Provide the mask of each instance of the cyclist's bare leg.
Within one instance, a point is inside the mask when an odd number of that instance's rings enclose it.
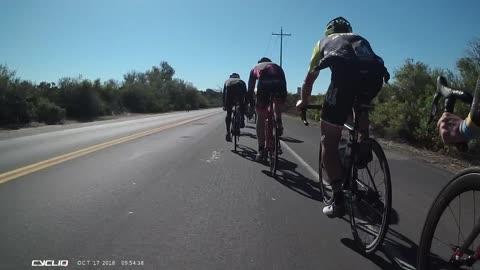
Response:
[[[339,155],[338,148],[339,143],[343,127],[321,120],[321,140],[322,148],[321,159],[323,163],[327,177],[324,181],[332,185],[341,184],[340,182],[334,182],[341,180],[343,176],[343,172]]]
[[[229,134],[230,132],[231,123],[232,117],[232,110],[231,108],[227,108],[227,113],[225,118],[226,128],[226,132],[227,130],[226,134]]]
[[[265,113],[266,113],[265,109],[261,109],[257,108],[256,111],[257,118],[256,127],[256,132],[258,144],[258,148],[259,150],[264,148],[265,144]]]
[[[276,115],[276,119],[280,121],[281,123],[282,117],[282,112],[284,108],[284,106],[282,100],[278,98],[275,98],[274,106],[274,110]]]
[[[274,111],[276,116],[277,122],[278,123],[281,130],[280,131],[280,136],[284,135],[283,134],[283,127],[282,116],[282,112],[284,108],[284,103],[282,99],[280,98],[275,98],[274,107]]]

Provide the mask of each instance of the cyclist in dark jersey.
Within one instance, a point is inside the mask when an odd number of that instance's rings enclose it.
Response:
[[[241,124],[240,128],[244,128],[245,124],[244,122],[245,106],[245,102],[247,91],[246,85],[244,81],[240,79],[239,73],[232,73],[229,78],[225,81],[223,91],[223,110],[228,112],[225,119],[226,127],[226,141],[231,142],[231,129],[232,109],[236,100],[239,103],[241,112]]]
[[[265,159],[266,155],[265,150],[265,114],[269,104],[270,98],[273,94],[276,98],[276,106],[275,110],[277,117],[279,128],[279,135],[283,135],[283,128],[281,114],[282,104],[285,102],[287,94],[287,89],[285,75],[283,69],[278,65],[272,62],[269,58],[263,57],[257,63],[251,70],[248,83],[248,98],[252,107],[255,106],[254,99],[254,91],[257,80],[256,109],[257,116],[256,129],[258,144],[258,151],[255,159],[258,161]]]
[[[480,75],[477,80],[477,84],[470,112],[466,119],[463,119],[453,114],[446,112],[444,112],[442,116],[439,120],[437,126],[438,126],[440,135],[444,143],[449,144],[453,144],[461,142],[466,142],[472,139],[479,138],[480,136]]]
[[[321,156],[326,172],[325,182],[333,186],[335,202],[330,206],[326,206],[322,212],[331,217],[344,215],[344,211],[341,187],[343,172],[338,151],[338,146],[341,136],[343,125],[352,112],[352,108],[355,97],[359,103],[368,104],[378,93],[382,87],[384,79],[387,83],[390,76],[381,57],[375,54],[367,40],[359,35],[353,33],[350,23],[342,17],[338,17],[329,22],[326,27],[325,33],[326,37],[319,41],[315,47],[311,59],[309,69],[302,87],[301,100],[297,103],[297,107],[302,108],[308,104],[308,99],[311,94],[313,84],[319,74],[320,70],[329,67],[331,71],[331,82],[327,92],[321,117],[321,137],[322,151]],[[369,124],[368,113],[360,121],[360,141],[368,136],[368,128]],[[366,160],[371,158],[371,152],[367,150],[364,154]]]

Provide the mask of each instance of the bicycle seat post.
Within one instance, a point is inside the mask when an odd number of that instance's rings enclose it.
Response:
[[[359,100],[355,99],[353,109],[353,130],[351,130],[352,138],[352,143],[356,144],[358,141],[359,132],[360,126],[360,121],[361,117],[364,112],[364,110],[362,106],[362,104],[358,103],[358,101]]]

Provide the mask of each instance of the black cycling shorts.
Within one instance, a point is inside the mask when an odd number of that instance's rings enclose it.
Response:
[[[280,98],[281,102],[284,103],[286,99],[287,94],[286,83],[284,80],[274,80],[270,79],[268,80],[259,80],[257,86],[257,104],[256,102],[257,107],[264,108],[268,107],[271,95],[272,96]]]
[[[237,100],[241,107],[243,111],[246,95],[247,94],[244,88],[241,84],[234,84],[226,87],[225,98],[225,106],[227,110],[231,110],[235,103],[235,100]]]
[[[352,113],[352,109],[355,97],[357,97],[359,103],[365,104],[369,104],[373,98],[377,96],[383,85],[383,68],[377,67],[379,68],[362,69],[342,68],[332,68],[331,82],[325,97],[321,119],[325,121],[333,124],[342,126],[347,120],[348,116]]]

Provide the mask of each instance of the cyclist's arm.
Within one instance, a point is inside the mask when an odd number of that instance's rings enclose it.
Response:
[[[463,120],[460,126],[460,130],[462,134],[470,140],[475,138],[480,137],[480,125],[476,124],[472,119],[471,114],[469,114],[467,118]]]
[[[307,101],[311,94],[314,82],[317,78],[320,72],[317,70],[315,70],[315,68],[323,57],[323,50],[321,50],[320,45],[320,40],[315,47],[313,51],[307,75],[302,86],[301,97],[301,99]]]
[[[253,99],[254,95],[254,91],[257,78],[256,74],[255,73],[255,69],[256,68],[252,69],[249,76],[248,85],[247,96],[248,94],[248,100],[250,104],[253,104],[254,100]]]
[[[474,139],[480,137],[480,75],[477,80],[477,84],[475,92],[469,115],[462,122],[460,129],[463,135],[470,139]]]
[[[460,127],[461,132],[468,138],[472,139],[480,137],[480,75],[477,80],[477,84],[470,112],[466,119],[464,119]]]
[[[248,102],[248,94],[247,87],[244,81],[242,79],[241,82],[243,94],[242,97],[242,103],[244,104]]]
[[[225,107],[225,101],[226,87],[226,83],[224,83],[223,92],[223,97],[222,101],[223,103],[223,107]]]

